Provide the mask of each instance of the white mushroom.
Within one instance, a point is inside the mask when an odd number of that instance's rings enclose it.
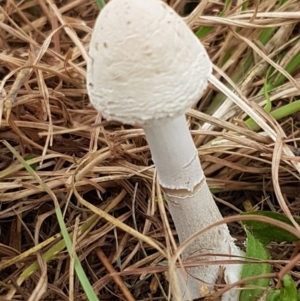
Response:
[[[90,45],[87,73],[87,85],[91,103],[107,119],[140,126],[144,129],[158,174],[159,181],[163,189],[181,243],[197,231],[213,223],[223,219],[212,197],[206,182],[195,147],[186,122],[184,112],[200,99],[207,86],[207,82],[212,72],[212,64],[203,46],[184,22],[170,7],[158,0],[112,0],[101,12],[96,22]],[[229,232],[226,224],[207,231],[186,248],[182,258],[199,253],[226,254],[241,254]],[[195,278],[207,283],[209,288],[213,288],[219,268],[216,264],[202,267],[190,268],[187,283],[181,286],[182,298],[191,299],[200,297],[200,283]],[[240,266],[227,264],[226,269],[229,282],[237,281],[240,276]],[[238,292],[232,289],[231,294],[226,294],[226,300],[238,300]],[[202,259],[208,260],[225,259],[211,255]]]

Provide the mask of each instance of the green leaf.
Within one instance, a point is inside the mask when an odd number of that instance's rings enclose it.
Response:
[[[263,244],[250,233],[250,231],[246,230],[247,238],[246,258],[251,259],[255,259],[264,261],[265,260],[269,260],[270,256]],[[261,278],[259,279],[252,280],[247,283],[248,286],[255,286],[252,288],[246,289],[241,292],[240,299],[242,301],[256,301],[264,292],[268,288],[269,284],[269,278]],[[262,262],[258,263],[245,263],[243,266],[241,277],[243,279],[250,277],[266,274],[271,272],[272,268],[270,264]]]
[[[243,221],[243,224],[251,231],[254,236],[258,239],[265,245],[269,244],[271,241],[282,242],[286,241],[287,242],[291,242],[298,241],[298,238],[289,232],[279,227],[262,222],[256,221]],[[284,215],[279,213],[274,212],[262,211],[256,211],[252,212],[242,213],[242,215],[255,215],[264,216],[280,221],[284,222],[289,225],[293,225],[291,221]],[[300,225],[300,218],[294,217],[295,221]]]
[[[286,274],[283,278],[281,282],[281,288],[278,290],[271,290],[266,299],[266,301],[298,301],[298,294],[296,286],[294,281],[291,276]]]
[[[276,290],[272,289],[268,294],[266,300],[267,301],[279,301],[278,299],[280,294],[280,290]]]
[[[105,6],[105,4],[104,0],[95,0],[100,10]]]
[[[298,294],[296,286],[294,281],[290,275],[287,274],[283,277],[282,282],[282,286],[280,289],[280,297],[279,301],[297,301],[298,298]]]

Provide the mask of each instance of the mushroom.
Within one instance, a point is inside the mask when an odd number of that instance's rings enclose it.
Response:
[[[143,127],[158,174],[158,179],[167,200],[169,209],[177,231],[180,244],[197,231],[222,219],[220,212],[212,197],[199,161],[198,154],[189,131],[185,117],[185,112],[200,99],[207,86],[208,80],[212,72],[212,64],[202,44],[179,16],[161,0],[112,0],[104,8],[97,19],[91,39],[87,69],[87,88],[91,103],[106,119]],[[182,259],[186,259],[191,255],[209,253],[213,255],[199,258],[206,260],[225,259],[214,254],[240,255],[241,251],[236,247],[227,227],[224,223],[207,231],[192,242],[184,251]],[[200,288],[199,279],[212,289],[218,276],[219,265],[206,265],[187,269],[188,273],[186,283],[180,285],[181,300],[200,298]],[[225,280],[232,283],[240,279],[240,265],[227,264],[225,268]],[[233,288],[223,300],[238,300],[238,291]]]

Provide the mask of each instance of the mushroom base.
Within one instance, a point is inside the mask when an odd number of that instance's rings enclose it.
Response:
[[[214,261],[236,259],[235,257],[228,257],[228,255],[239,256],[243,256],[243,252],[234,244],[234,240],[230,234],[227,225],[223,224],[212,228],[200,235],[187,246],[182,255],[183,262],[192,261],[194,262],[209,261],[208,265],[202,265],[187,269],[186,273],[180,270],[180,296],[177,300],[191,300],[200,297],[202,292],[208,291],[213,291],[217,279],[220,275],[220,271],[224,272],[223,277],[227,284],[232,284],[240,279],[242,264],[232,264],[222,265],[220,270],[220,265],[214,263]],[[177,191],[168,189],[165,195],[168,202],[168,206],[176,228],[180,243],[182,243],[198,231],[223,219],[218,208],[213,199],[204,177],[201,185],[193,195],[182,196],[182,194],[177,195]],[[239,301],[239,293],[235,288],[224,294],[222,301]],[[223,253],[227,257],[222,257]]]

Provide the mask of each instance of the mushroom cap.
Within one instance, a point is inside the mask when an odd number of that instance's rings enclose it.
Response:
[[[177,13],[163,2],[159,0],[111,0],[103,9],[97,19],[91,39],[87,69],[87,88],[91,103],[106,119],[119,121],[128,124],[146,126],[154,122],[164,122],[184,114],[195,102],[199,100],[207,86],[207,81],[212,71],[212,65],[204,47],[187,25]]]

